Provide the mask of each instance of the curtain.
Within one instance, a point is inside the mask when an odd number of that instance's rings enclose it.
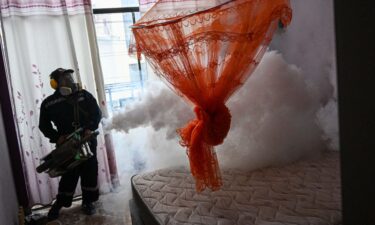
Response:
[[[225,103],[233,93],[241,87],[257,66],[272,38],[274,32],[280,22],[285,26],[289,24],[292,16],[289,0],[206,0],[202,1],[172,0],[159,0],[142,16],[132,28],[136,44],[131,50],[137,52],[139,58],[141,53],[146,57],[156,72],[176,93],[184,98],[193,105],[196,118],[177,131],[181,137],[181,145],[186,147],[190,163],[191,173],[195,179],[197,192],[203,191],[206,187],[217,191],[222,185],[221,176],[214,146],[222,144],[230,128],[231,118],[230,110],[226,107]],[[154,1],[144,1],[144,7],[149,6]]]
[[[157,0],[139,0],[140,14],[142,15],[146,12],[155,4]]]
[[[188,9],[192,7],[193,6],[195,7],[206,3],[204,2],[208,0],[171,0],[166,1],[150,0],[139,0],[140,13],[142,15],[152,8],[156,3],[157,2],[158,2],[158,6],[159,8],[162,4],[163,6],[164,7],[169,8],[173,10],[180,9]],[[219,4],[224,1],[222,0],[209,0],[209,4],[216,3],[214,4]]]
[[[76,79],[82,83],[83,87],[96,97],[102,110],[106,116],[105,97],[99,60],[97,54],[94,29],[91,11],[91,2],[87,0],[1,0],[1,17],[3,36],[3,41],[9,74],[8,78],[13,106],[14,117],[18,130],[21,154],[30,204],[40,203],[45,204],[50,203],[57,193],[58,179],[52,179],[45,173],[39,174],[34,170],[40,164],[40,158],[47,154],[54,148],[38,129],[40,105],[43,99],[54,92],[49,85],[49,73],[59,67],[75,69]],[[111,188],[111,177],[105,138],[101,125],[99,129],[101,134],[98,138],[99,183],[101,192],[108,192]],[[76,194],[80,194],[78,187]]]

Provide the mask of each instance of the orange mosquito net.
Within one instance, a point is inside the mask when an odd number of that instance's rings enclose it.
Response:
[[[186,147],[190,163],[191,172],[196,182],[196,188],[199,193],[207,187],[213,190],[218,190],[222,184],[222,180],[214,147],[222,143],[230,128],[231,114],[225,103],[232,94],[241,87],[258,64],[272,38],[274,32],[280,22],[285,26],[290,23],[292,14],[289,0],[197,0],[193,1],[159,0],[132,28],[135,40],[135,46],[132,50],[138,53],[138,57],[143,54],[154,69],[157,75],[164,79],[168,85],[180,95],[193,104],[196,118],[177,131],[181,137],[181,145]]]

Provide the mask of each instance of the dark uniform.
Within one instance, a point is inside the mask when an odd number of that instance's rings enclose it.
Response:
[[[39,128],[46,137],[49,138],[51,143],[56,143],[60,136],[68,135],[76,130],[76,126],[93,131],[97,129],[101,118],[101,112],[95,98],[88,92],[84,90],[80,90],[70,95],[66,96],[61,95],[59,91],[55,91],[52,95],[48,96],[42,103],[40,113]],[[78,181],[79,177],[81,178],[82,198],[83,203],[90,203],[98,200],[99,194],[97,182],[98,170],[98,163],[96,153],[97,141],[95,137],[89,144],[92,152],[95,155],[72,170],[62,175],[59,185],[58,193],[55,205],[67,207],[71,206],[73,197]],[[75,122],[74,113],[75,115],[74,105],[77,104],[78,114],[79,120]],[[56,129],[55,130],[52,124],[53,123]]]

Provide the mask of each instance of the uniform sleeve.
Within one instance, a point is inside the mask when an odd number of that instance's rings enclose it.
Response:
[[[101,111],[95,98],[88,92],[86,92],[87,100],[88,100],[88,104],[89,110],[88,108],[89,117],[89,121],[87,125],[84,127],[87,129],[89,129],[93,131],[97,129],[99,125],[102,115]]]
[[[58,132],[53,128],[52,123],[52,122],[43,102],[41,106],[40,112],[39,123],[39,127],[40,131],[44,134],[45,137],[49,138],[50,142],[52,143],[56,143],[59,137]]]

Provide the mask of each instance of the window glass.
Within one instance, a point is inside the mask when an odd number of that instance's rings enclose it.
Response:
[[[143,90],[144,84],[148,80],[147,66],[143,56],[140,60],[135,56],[128,54],[129,44],[130,44],[132,35],[130,27],[140,16],[139,12],[128,12],[126,13],[119,13],[97,14],[94,15],[94,19],[101,63],[106,94],[106,98],[109,112],[111,113],[125,107],[126,104],[138,98]]]

